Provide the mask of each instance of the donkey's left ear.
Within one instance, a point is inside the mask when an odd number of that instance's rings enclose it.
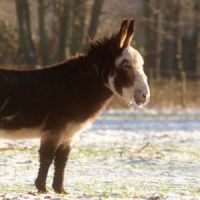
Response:
[[[118,48],[122,48],[124,44],[125,39],[126,39],[128,28],[128,19],[124,19],[121,25],[121,27],[117,35],[117,46]]]
[[[123,48],[127,48],[126,47],[131,45],[131,42],[134,35],[134,31],[135,19],[133,19],[135,18],[131,19],[128,29],[126,37],[123,44]]]

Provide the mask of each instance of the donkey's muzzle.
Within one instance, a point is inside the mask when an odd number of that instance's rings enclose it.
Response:
[[[142,105],[148,103],[150,98],[150,94],[148,90],[146,91],[144,91],[140,89],[136,89],[135,91],[134,98],[136,104],[138,105]]]

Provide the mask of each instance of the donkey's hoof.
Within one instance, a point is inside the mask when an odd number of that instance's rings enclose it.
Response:
[[[70,194],[66,191],[65,190],[63,187],[52,186],[55,192],[59,194],[67,194],[65,195]]]
[[[49,193],[48,192],[45,187],[37,187],[38,193],[43,194]]]
[[[45,189],[38,189],[38,193],[43,194],[45,194],[49,192]]]
[[[38,191],[38,193],[40,193],[44,194],[48,192],[46,189],[45,185],[41,184],[36,178],[35,185]]]

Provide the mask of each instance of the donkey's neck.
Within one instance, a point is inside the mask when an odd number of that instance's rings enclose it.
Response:
[[[108,87],[106,85],[102,76],[102,66],[100,66],[94,61],[96,60],[92,60],[86,55],[82,55],[84,56],[80,56],[70,59],[67,63],[66,71],[67,70],[72,71],[71,75],[75,74],[75,76],[79,79],[77,83],[78,87],[76,88],[78,91],[79,99],[76,98],[76,110],[77,108],[79,115],[79,119],[82,115],[82,117],[81,121],[83,121],[87,118],[94,117],[104,108],[111,98],[112,97],[112,93]]]

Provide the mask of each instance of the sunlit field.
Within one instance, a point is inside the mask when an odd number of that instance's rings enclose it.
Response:
[[[0,199],[92,199],[170,199],[200,199],[200,122],[200,112],[196,111],[152,111],[110,111],[104,112],[88,131],[80,135],[74,145],[66,171],[65,180],[65,187],[69,193],[68,195],[56,195],[51,188],[51,184],[53,173],[53,167],[51,168],[47,182],[48,190],[51,192],[47,194],[38,194],[34,186],[34,180],[36,176],[38,167],[38,156],[37,152],[39,140],[25,140],[16,142],[5,140],[0,142]]]

